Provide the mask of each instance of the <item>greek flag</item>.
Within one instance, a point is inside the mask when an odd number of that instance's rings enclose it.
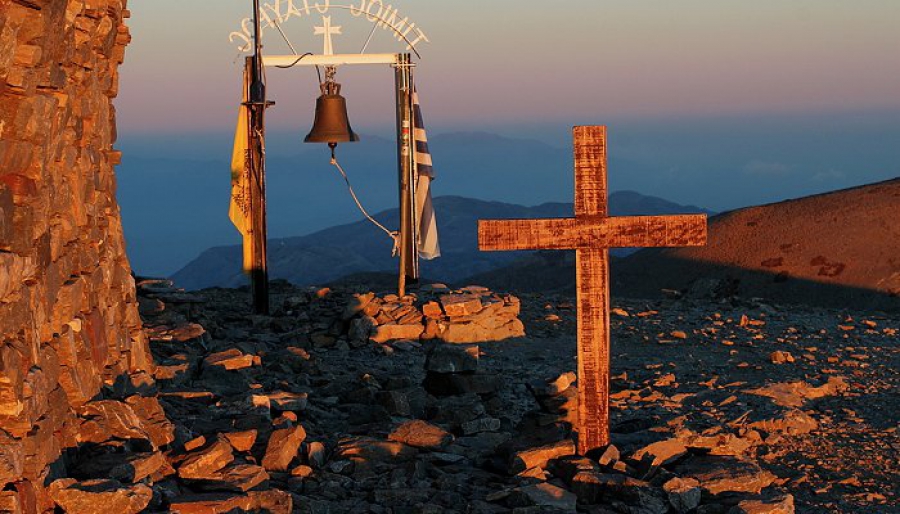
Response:
[[[437,224],[431,194],[431,183],[435,178],[431,155],[429,151],[428,142],[417,91],[413,89],[414,154],[415,170],[414,176],[415,200],[415,227],[418,244],[418,252],[420,257],[427,260],[438,258],[441,254],[439,246]]]

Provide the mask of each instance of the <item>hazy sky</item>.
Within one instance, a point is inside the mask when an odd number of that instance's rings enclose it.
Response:
[[[422,46],[416,75],[438,175],[434,195],[452,194],[531,205],[572,200],[571,127],[577,124],[609,125],[611,164],[609,186],[721,211],[900,177],[900,0],[656,0],[572,0],[568,1],[492,0],[399,0],[390,2],[424,30],[431,42]],[[119,146],[125,153],[119,172],[119,193],[131,255],[141,269],[169,273],[206,247],[240,242],[227,219],[228,166],[240,93],[242,57],[228,36],[251,11],[251,0],[130,0],[133,41],[128,48],[117,101]],[[299,235],[360,218],[327,162],[326,151],[299,143],[311,126],[318,88],[313,69],[269,70],[270,98],[278,103],[268,114],[271,235]],[[342,68],[339,73],[353,126],[369,143],[341,150],[358,161],[348,166],[365,204],[374,212],[396,206],[393,75],[389,66]],[[334,41],[336,52],[358,53],[372,28],[370,23],[343,10],[332,10],[333,23],[344,30]],[[283,27],[300,52],[322,53],[322,38],[312,34],[322,15],[289,19]],[[486,132],[547,142],[496,144],[491,136],[453,137],[454,132]],[[395,53],[404,47],[378,29],[369,51]],[[269,29],[265,38],[267,54],[289,53],[278,33]],[[526,148],[543,157],[523,160]]]
[[[423,45],[418,77],[431,126],[487,128],[561,121],[567,125],[688,116],[900,110],[900,3],[895,0],[756,0],[748,3],[716,0],[572,0],[568,1],[490,0],[407,0],[393,3],[423,29],[432,43]],[[240,58],[228,35],[250,11],[251,0],[131,0],[133,42],[128,50],[118,105],[120,130],[138,132],[220,130],[233,124],[240,79]],[[389,126],[392,122],[392,75],[387,67],[344,70],[339,75],[351,106],[352,121],[362,128]],[[309,69],[270,70],[271,95],[278,103],[271,116],[272,127],[308,126],[317,86]],[[333,9],[334,23],[343,26],[344,35],[335,37],[336,52],[357,52],[372,26],[365,20]],[[322,52],[321,37],[312,36],[313,25],[321,23],[321,14],[286,21],[285,30],[301,51]],[[379,29],[372,50],[397,52],[402,47]],[[266,53],[281,54],[288,51],[275,31],[266,33]],[[350,0],[331,2],[349,6]]]
[[[573,0],[567,1],[495,0],[390,0],[432,40],[422,46],[416,75],[438,175],[433,192],[526,204],[572,200],[571,127],[577,124],[609,125],[612,190],[627,189],[720,211],[828,191],[900,176],[900,0],[758,0],[743,2],[716,0]],[[117,101],[119,146],[125,153],[119,172],[119,194],[131,256],[139,269],[155,273],[172,272],[207,247],[240,242],[227,219],[228,166],[240,92],[242,57],[228,37],[251,12],[251,0],[130,0],[133,41],[128,48]],[[318,83],[311,68],[269,71],[270,98],[278,103],[269,113],[270,235],[299,235],[360,218],[327,162],[326,151],[299,143],[311,126]],[[342,68],[339,73],[354,128],[370,143],[343,148],[349,173],[372,212],[395,207],[393,73],[388,66]],[[341,9],[329,13],[344,32],[333,40],[337,53],[359,52],[372,24]],[[300,51],[322,52],[322,38],[312,34],[321,14],[288,20],[283,28]],[[395,53],[404,47],[378,29],[369,51]],[[491,136],[452,136],[462,132],[486,132],[547,142],[495,144]],[[265,40],[268,55],[289,52],[276,31],[268,30]],[[532,148],[534,160],[522,157]]]

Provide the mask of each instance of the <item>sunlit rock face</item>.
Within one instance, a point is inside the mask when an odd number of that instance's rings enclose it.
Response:
[[[724,213],[710,220],[709,244],[701,248],[664,249],[639,252],[616,267],[613,278],[613,291],[638,297],[653,297],[662,289],[681,290],[693,297],[711,299],[733,296],[765,298],[771,302],[843,308],[850,305],[859,310],[900,311],[900,263],[897,259],[900,225],[891,221],[896,217],[897,199],[900,195],[900,178],[883,182]]]
[[[99,398],[105,385],[129,383],[152,367],[135,302],[134,284],[125,248],[115,191],[114,167],[121,157],[113,147],[116,136],[113,100],[118,90],[118,69],[131,36],[123,22],[128,15],[124,0],[0,0],[0,491],[0,510],[15,505],[25,511],[46,510],[54,505],[45,486],[55,478],[63,450],[77,445],[80,424],[78,417],[90,400]]]

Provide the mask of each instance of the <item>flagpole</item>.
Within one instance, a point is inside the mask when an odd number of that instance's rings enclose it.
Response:
[[[400,214],[400,233],[399,252],[400,262],[398,296],[405,296],[408,277],[414,278],[415,265],[412,261],[413,257],[411,245],[413,241],[412,210],[412,204],[410,192],[413,153],[412,148],[412,110],[411,101],[412,97],[411,84],[411,54],[400,54],[396,67],[397,119],[398,129],[398,143]]]
[[[253,307],[255,314],[269,315],[269,298],[267,256],[266,190],[265,179],[265,126],[264,119],[265,109],[273,104],[266,101],[266,94],[263,70],[261,36],[259,14],[259,0],[253,0],[254,16],[254,55],[248,58],[248,64],[252,69],[252,73],[248,104],[251,112],[250,132],[250,196],[253,255],[253,264],[250,272]]]
[[[409,226],[410,236],[409,243],[409,260],[407,274],[407,282],[418,283],[420,276],[419,245],[419,223],[417,209],[416,192],[418,165],[416,160],[417,144],[416,134],[417,124],[415,113],[415,92],[414,66],[409,68],[409,107],[411,126],[411,135],[407,194],[409,198],[410,207]],[[411,54],[409,58],[411,63]]]

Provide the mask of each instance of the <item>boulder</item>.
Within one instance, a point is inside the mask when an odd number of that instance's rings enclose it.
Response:
[[[652,443],[637,450],[632,456],[634,460],[642,462],[646,460],[650,466],[663,466],[674,462],[688,454],[688,450],[681,438],[671,438]]]
[[[201,450],[191,452],[186,459],[182,461],[178,468],[178,476],[185,479],[193,479],[197,480],[208,479],[212,480],[215,479],[216,473],[234,460],[231,445],[224,439],[217,439],[214,443]]]
[[[701,501],[702,492],[698,481],[690,478],[684,479],[676,477],[669,480],[663,484],[663,488],[673,509],[679,513],[686,513],[698,507]]]
[[[73,479],[60,479],[50,485],[49,492],[52,499],[66,512],[72,514],[94,514],[102,512],[107,512],[119,514],[136,514],[144,510],[148,505],[153,495],[152,489],[143,484],[131,485],[125,485],[115,480],[91,480],[80,482]]]
[[[0,488],[9,483],[15,482],[21,477],[25,463],[24,446],[21,441],[9,437],[0,430]]]
[[[423,315],[428,318],[435,319],[440,319],[443,315],[443,311],[439,303],[432,301],[433,302],[428,302],[423,305],[422,308]]]
[[[572,489],[580,501],[587,504],[608,503],[622,504],[628,506],[626,512],[639,512],[649,514],[665,514],[669,512],[669,503],[663,491],[646,482],[620,474],[603,473],[595,471],[583,471],[576,474],[572,480]]]
[[[223,434],[225,438],[236,451],[241,452],[249,452],[252,448],[256,441],[258,436],[258,431],[255,429],[250,429],[248,430],[231,432]]]
[[[469,436],[486,432],[496,432],[500,430],[501,426],[501,422],[499,419],[488,417],[483,417],[460,424],[460,429],[465,436]]]
[[[573,455],[576,453],[576,447],[574,442],[569,439],[558,442],[517,452],[511,459],[510,470],[513,474],[517,474],[528,469],[537,467],[542,468],[546,468],[549,461],[562,457]]]
[[[524,324],[516,318],[499,320],[490,318],[480,320],[467,322],[458,322],[451,319],[450,323],[445,325],[440,337],[444,342],[454,344],[466,344],[484,342],[493,342],[525,336]]]
[[[546,382],[542,381],[531,382],[528,386],[536,397],[552,397],[557,396],[563,393],[576,382],[577,378],[576,373],[570,371],[560,375],[555,379]]]
[[[442,448],[450,444],[454,440],[453,435],[439,427],[421,420],[411,420],[400,425],[391,432],[388,437],[389,440],[400,442],[409,446],[417,448],[434,450]]]
[[[541,512],[555,512],[576,513],[577,497],[572,493],[554,485],[547,483],[540,483],[514,489],[508,501],[512,506],[519,506],[523,507],[534,506],[539,508]]]
[[[376,394],[376,399],[381,406],[392,416],[408,417],[422,417],[425,412],[428,399],[428,394],[422,387],[411,387],[409,388],[385,391],[381,391]]]
[[[790,494],[785,493],[783,494],[772,494],[765,498],[747,499],[741,501],[730,510],[728,514],[794,514],[795,510],[794,497]]]
[[[174,499],[170,502],[169,511],[175,514],[223,514],[235,512],[249,512],[254,505],[252,498],[246,495],[239,495],[223,493],[204,494],[181,496]]]
[[[205,366],[218,366],[230,371],[244,369],[252,367],[258,363],[259,357],[253,355],[245,354],[235,347],[228,350],[211,354],[204,359]]]
[[[263,467],[257,465],[247,464],[231,464],[213,474],[199,485],[200,488],[208,490],[245,492],[256,487],[269,479],[269,475]]]
[[[376,296],[374,292],[370,292],[363,294],[355,294],[345,308],[342,315],[342,320],[347,321],[353,319],[356,315],[364,311],[369,304],[374,300]]]
[[[478,370],[480,350],[478,346],[461,347],[445,344],[436,344],[429,352],[426,359],[425,368],[428,371],[440,373],[451,373],[474,372]]]
[[[101,444],[114,439],[125,440],[149,440],[150,438],[141,421],[129,404],[112,400],[101,400],[87,403],[79,411],[82,421],[78,429],[77,439],[79,443],[92,443]]]
[[[186,343],[204,337],[206,331],[201,325],[193,323],[187,323],[173,327],[164,325],[147,327],[145,328],[151,341],[158,342],[165,342]]]
[[[819,425],[818,421],[808,414],[798,409],[790,409],[779,416],[772,418],[757,421],[747,424],[748,428],[759,430],[770,434],[775,433],[795,436],[806,434],[817,429]]]
[[[300,446],[306,438],[306,432],[301,425],[279,428],[273,431],[268,442],[262,464],[265,469],[271,471],[288,471],[291,461],[297,456]]]
[[[475,394],[468,394],[459,396],[451,396],[439,399],[435,407],[436,411],[433,416],[432,421],[449,425],[454,427],[458,427],[464,423],[478,418],[485,414],[485,408],[479,396]]]
[[[571,485],[573,477],[581,472],[589,472],[594,471],[599,472],[599,466],[595,461],[587,457],[576,455],[572,455],[555,459],[550,465],[549,470],[557,477]]]
[[[17,492],[15,491],[0,491],[0,512],[7,514],[23,514],[23,510],[22,503]]]
[[[156,397],[133,396],[126,399],[126,403],[131,407],[137,417],[141,420],[142,424],[152,443],[157,447],[162,447],[171,444],[175,438],[175,427],[168,419],[164,410]]]
[[[277,489],[270,489],[262,491],[252,491],[248,493],[253,505],[253,510],[270,514],[292,514],[293,510],[293,498],[290,493]]]
[[[501,380],[499,375],[484,373],[445,373],[427,372],[423,385],[426,391],[437,396],[446,396],[470,394],[489,395],[496,394],[500,387]]]
[[[141,481],[145,478],[155,474],[169,475],[174,472],[165,457],[161,452],[155,452],[144,454],[137,454],[126,456],[121,463],[112,468],[109,472],[108,477],[126,483],[136,483]]]
[[[297,393],[281,391],[265,394],[269,400],[271,407],[279,411],[283,411],[300,412],[306,409],[308,402],[308,393]]]
[[[752,493],[756,494],[773,483],[776,477],[770,473],[761,469],[755,462],[731,456],[702,456],[698,455],[676,466],[673,471],[682,477],[697,480],[704,492],[713,495],[724,493]]]
[[[325,445],[323,443],[316,441],[317,442],[312,442],[307,445],[307,461],[310,465],[315,467],[316,469],[320,469],[324,466],[327,459],[327,453]]]
[[[401,463],[413,460],[418,453],[416,449],[403,443],[396,441],[381,440],[368,437],[356,437],[340,441],[332,466],[337,466],[345,462],[350,466],[342,466],[344,473],[352,468],[354,476],[361,477],[375,476],[383,468],[395,468]]]
[[[363,316],[356,318],[351,321],[348,336],[351,341],[358,342],[367,342],[370,338],[377,325],[377,321],[370,316],[363,315]]]
[[[418,340],[423,333],[425,329],[424,325],[420,324],[415,324],[403,325],[392,322],[375,327],[370,338],[373,342],[384,343],[395,340]]]
[[[820,386],[814,387],[804,381],[774,383],[764,387],[745,391],[747,393],[771,398],[775,404],[785,407],[800,407],[808,400],[841,394],[850,387],[843,377],[829,377],[827,383]]]
[[[440,302],[446,315],[452,318],[473,315],[481,311],[482,307],[481,297],[477,294],[449,294],[440,296]]]

